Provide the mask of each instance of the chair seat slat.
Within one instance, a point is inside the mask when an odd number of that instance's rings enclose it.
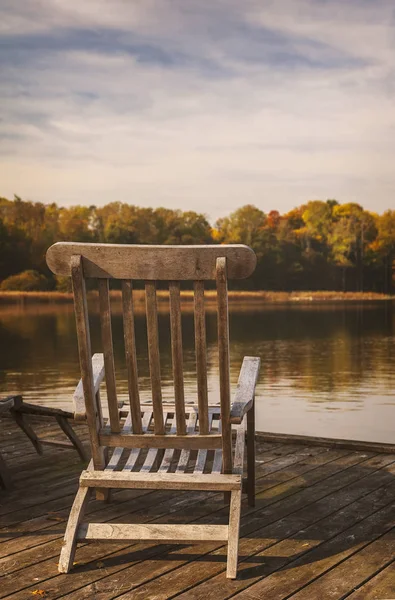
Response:
[[[131,471],[134,467],[138,460],[140,454],[142,450],[141,448],[132,448],[127,460],[124,466],[123,471]],[[152,418],[152,411],[148,411],[143,414],[142,422],[142,426],[143,432],[146,432],[149,428]]]
[[[208,453],[207,449],[199,449],[198,454],[195,466],[194,472],[197,473],[203,473],[206,464]],[[208,416],[208,422],[209,430],[211,430],[212,423],[213,419],[213,415],[211,412]]]
[[[180,455],[176,470],[177,473],[183,472],[187,469],[190,457],[190,449],[182,449]],[[194,434],[197,422],[197,414],[196,410],[191,409],[189,415],[188,423],[187,428],[187,434]]]
[[[158,470],[160,472],[166,472],[170,469],[174,455],[175,449],[173,448],[166,449],[160,466]],[[177,431],[177,421],[174,416],[167,421],[171,426],[170,430],[170,434],[175,434]]]
[[[124,449],[123,447],[116,447],[114,450],[110,460],[106,467],[106,470],[115,470],[120,462]],[[131,427],[131,417],[130,412],[125,421],[124,426],[121,433],[130,433]]]

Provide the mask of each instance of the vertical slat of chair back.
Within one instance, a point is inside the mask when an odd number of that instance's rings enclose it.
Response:
[[[136,348],[132,286],[131,280],[122,280],[122,297],[123,315],[124,335],[125,351],[128,379],[128,383],[130,410],[132,425],[132,432],[140,435],[143,431],[142,426],[140,401],[138,381],[138,374]]]
[[[199,424],[199,434],[207,434],[209,431],[208,416],[208,397],[207,374],[206,343],[205,313],[204,298],[204,281],[194,281],[194,316],[195,338],[196,365],[197,379],[198,406]]]
[[[100,470],[105,468],[104,448],[99,445],[98,431],[103,426],[101,414],[101,407],[98,407],[97,400],[99,400],[99,394],[96,398],[93,379],[91,345],[87,304],[86,289],[81,255],[73,255],[71,258],[71,273],[74,296],[75,312],[79,354],[81,373],[89,431],[94,468]]]
[[[232,437],[230,417],[230,367],[229,344],[229,326],[228,303],[227,276],[226,257],[218,257],[216,263],[217,302],[218,322],[218,339],[219,361],[220,395],[222,436],[223,462],[223,473],[232,473]]]
[[[182,330],[181,319],[180,286],[179,282],[169,282],[170,317],[171,337],[172,361],[174,385],[174,392],[176,416],[176,430],[178,435],[186,435],[186,430],[185,401],[184,394],[183,365]]]
[[[119,412],[117,398],[114,359],[112,333],[110,299],[109,294],[109,279],[100,279],[98,283],[99,289],[99,303],[102,343],[104,359],[107,396],[110,424],[112,432],[116,433],[120,433],[120,427]]]
[[[146,301],[147,332],[148,342],[148,353],[151,383],[154,421],[154,430],[155,434],[165,434],[165,429],[163,415],[160,365],[158,325],[156,288],[156,283],[153,281],[147,281],[145,285]]]

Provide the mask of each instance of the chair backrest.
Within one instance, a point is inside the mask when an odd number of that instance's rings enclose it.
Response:
[[[98,470],[105,467],[104,447],[139,447],[211,449],[223,448],[223,472],[232,472],[232,456],[230,410],[230,380],[228,302],[227,279],[244,279],[254,272],[257,257],[249,247],[241,245],[163,246],[73,243],[59,242],[50,247],[47,253],[47,264],[55,274],[72,277],[81,372],[94,466]],[[180,291],[180,282],[190,280],[194,286],[194,313],[199,433],[189,434],[187,430],[184,394]],[[157,310],[156,281],[169,281],[171,343],[175,408],[176,434],[166,432],[163,416]],[[216,281],[217,297],[221,434],[210,433],[209,422],[206,353],[204,281]],[[144,280],[145,286],[148,351],[152,394],[153,434],[144,433],[141,415],[135,337],[132,280]],[[121,429],[115,379],[109,286],[109,279],[121,279],[123,319],[131,420],[128,434]],[[109,417],[109,424],[104,428],[101,408],[93,378],[91,345],[85,279],[93,278],[98,280],[101,333],[104,358]]]

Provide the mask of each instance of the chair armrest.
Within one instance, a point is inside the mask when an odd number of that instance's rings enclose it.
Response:
[[[94,388],[95,395],[99,390],[100,386],[104,378],[105,373],[104,362],[104,358],[103,354],[95,353],[92,358],[92,364]],[[73,395],[74,415],[74,420],[85,420],[86,414],[84,395],[83,389],[82,378],[79,382]]]
[[[243,363],[241,369],[235,394],[231,407],[231,412],[230,419],[232,424],[240,424],[244,416],[253,405],[255,393],[255,389],[260,368],[260,358],[256,357],[244,357]]]

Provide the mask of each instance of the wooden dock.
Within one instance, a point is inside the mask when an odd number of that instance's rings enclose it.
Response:
[[[240,551],[239,577],[234,581],[225,578],[226,549],[220,542],[178,546],[147,543],[98,543],[78,546],[75,568],[70,575],[58,575],[57,565],[66,519],[75,493],[82,465],[75,451],[48,447],[42,457],[38,456],[28,440],[9,418],[0,421],[0,448],[12,474],[14,490],[1,493],[0,520],[0,598],[23,600],[36,598],[78,600],[118,598],[124,600],[164,600],[170,598],[220,600],[227,598],[282,600],[290,598],[294,600],[395,600],[395,453],[383,453],[373,445],[361,449],[304,444],[302,440],[259,441],[257,445],[257,482],[256,505],[253,509],[243,502]],[[185,522],[226,523],[227,509],[223,504],[223,494],[158,492],[121,490],[114,493],[110,507],[93,500],[88,508],[97,521],[180,523]],[[31,421],[41,437],[54,437],[56,424]],[[84,424],[76,428],[81,438],[87,440]]]

